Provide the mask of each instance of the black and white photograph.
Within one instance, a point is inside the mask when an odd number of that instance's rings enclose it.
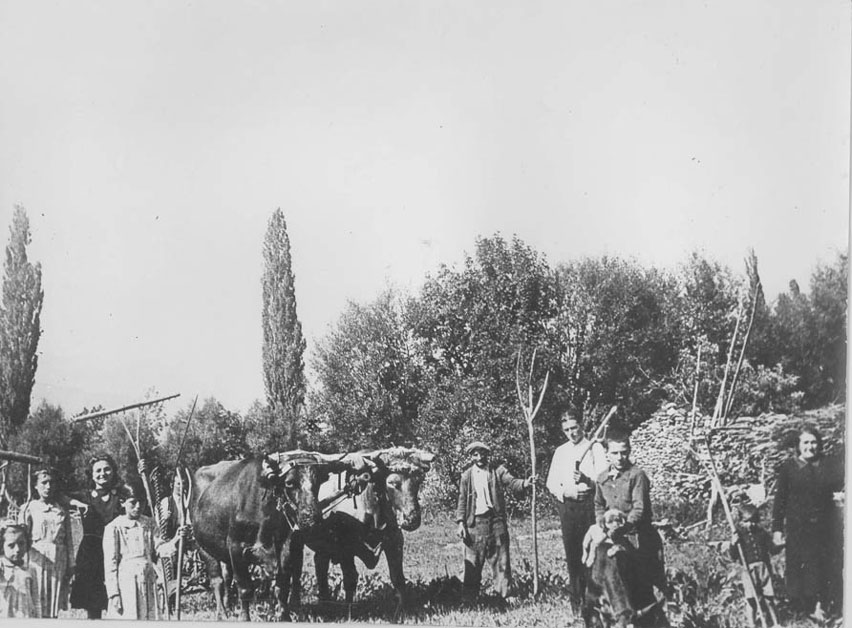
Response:
[[[842,0],[458,1],[0,0],[0,620],[262,622],[585,628],[839,628],[844,625],[847,358],[852,100],[852,4]]]

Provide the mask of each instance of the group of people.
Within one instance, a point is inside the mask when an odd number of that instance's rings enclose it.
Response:
[[[188,526],[181,527],[173,538],[165,540],[151,518],[142,515],[143,489],[136,483],[121,481],[114,459],[102,454],[89,461],[90,491],[59,495],[53,470],[44,468],[34,472],[36,498],[24,505],[16,521],[0,522],[0,617],[55,617],[68,606],[85,610],[89,619],[100,619],[106,610],[109,617],[159,619],[154,565],[158,557],[173,555],[178,538],[189,536]],[[649,478],[631,461],[628,435],[612,431],[601,445],[586,438],[580,413],[568,410],[560,419],[566,441],[554,453],[545,486],[557,503],[569,579],[569,597],[576,614],[584,603],[587,573],[593,573],[599,554],[617,558],[630,587],[629,606],[612,610],[630,615],[635,609],[661,606],[667,592],[662,539],[653,525]],[[796,613],[821,619],[842,609],[843,517],[843,460],[824,458],[820,434],[812,427],[804,427],[797,438],[797,455],[782,464],[777,478],[771,534],[761,527],[758,507],[748,503],[740,505],[738,527],[726,547],[732,558],[749,565],[742,577],[753,620],[761,610],[776,619],[770,555],[786,549],[785,589],[790,606]],[[512,582],[504,490],[521,497],[537,478],[516,479],[503,465],[491,465],[491,447],[477,440],[465,447],[472,463],[461,475],[456,513],[457,531],[465,546],[464,591],[469,598],[479,593],[485,563],[491,565],[494,589],[504,598],[509,597]],[[70,509],[81,512],[83,536],[75,555],[73,550]],[[144,461],[139,466],[140,475],[147,472]]]
[[[0,618],[13,617],[55,618],[66,607],[85,609],[88,619],[100,619],[106,610],[112,618],[156,619],[158,615],[154,562],[158,557],[174,554],[177,539],[189,533],[184,526],[173,539],[164,540],[153,520],[142,514],[143,491],[137,482],[121,482],[115,461],[108,455],[98,455],[89,462],[92,490],[61,495],[56,491],[55,472],[47,467],[34,473],[36,498],[21,509],[17,520],[1,522],[2,556],[0,560]],[[75,554],[73,550],[70,510],[76,508],[81,515],[83,535]],[[145,473],[145,465],[140,463],[140,473]]]
[[[659,602],[654,589],[664,593],[666,589],[662,540],[653,525],[648,476],[630,461],[630,441],[626,434],[613,431],[606,437],[605,447],[586,438],[578,411],[568,411],[562,416],[561,425],[568,440],[555,451],[545,486],[556,499],[569,575],[570,597],[575,613],[579,614],[584,600],[587,572],[583,556],[590,565],[598,548],[611,553],[625,549],[624,567],[634,585],[631,602],[635,608],[643,608]],[[467,596],[475,596],[479,591],[485,561],[492,565],[494,589],[504,598],[509,596],[511,573],[504,489],[520,497],[536,478],[516,479],[501,465],[495,467],[490,464],[491,447],[477,440],[465,448],[474,463],[461,474],[456,520],[459,536],[465,544],[464,591]],[[615,612],[630,612],[626,607]]]
[[[554,453],[545,486],[556,500],[569,578],[569,595],[575,615],[583,609],[588,573],[594,575],[598,552],[616,558],[625,581],[629,583],[629,603],[612,608],[614,614],[634,615],[637,609],[654,609],[659,622],[666,625],[663,605],[668,592],[665,571],[662,539],[653,524],[649,476],[630,460],[630,441],[626,433],[610,432],[603,443],[591,442],[585,435],[580,411],[570,410],[561,415],[561,428],[567,439]],[[821,620],[842,613],[843,561],[843,459],[823,457],[821,436],[815,428],[806,425],[798,434],[795,456],[782,464],[777,475],[771,534],[760,525],[760,504],[740,503],[736,530],[723,548],[736,562],[744,561],[742,577],[752,625],[762,611],[777,623],[770,556],[786,549],[785,590],[793,615]],[[491,563],[494,589],[504,598],[509,596],[511,573],[504,489],[520,497],[536,478],[516,479],[503,466],[490,465],[491,448],[478,440],[466,446],[473,464],[461,474],[456,515],[458,534],[465,544],[464,589],[467,596],[478,595],[484,563]]]

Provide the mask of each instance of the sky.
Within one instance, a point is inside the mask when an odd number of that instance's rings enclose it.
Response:
[[[32,223],[31,259],[42,263],[45,296],[34,399],[61,405],[69,415],[98,404],[110,407],[140,401],[151,390],[184,395],[179,405],[212,395],[237,412],[264,396],[261,367],[261,245],[271,212],[281,207],[288,222],[299,314],[311,352],[351,301],[371,301],[388,285],[416,291],[427,274],[461,261],[479,236],[516,234],[554,264],[589,255],[622,255],[671,269],[697,249],[741,272],[748,248],[754,247],[770,301],[795,278],[804,288],[816,264],[848,249],[852,34],[849,3],[844,0],[503,1],[184,2],[173,0],[120,2],[0,0],[0,241],[6,242],[14,205],[24,205]]]

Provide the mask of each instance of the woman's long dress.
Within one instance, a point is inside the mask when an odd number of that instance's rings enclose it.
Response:
[[[29,564],[34,570],[36,577],[36,588],[43,618],[58,618],[58,611],[67,608],[68,591],[66,585],[68,572],[73,564],[71,531],[69,513],[60,505],[37,500],[28,503],[21,511],[20,519],[30,532],[32,543],[29,553]]]
[[[837,460],[822,458],[810,463],[797,458],[784,461],[778,472],[773,517],[773,531],[784,531],[786,539],[785,583],[788,597],[793,601],[812,604],[819,600],[826,606],[835,606],[842,591],[842,563],[843,549],[841,513],[833,500],[833,492],[843,490],[843,474]]]
[[[157,558],[157,550],[163,543],[153,519],[144,516],[134,519],[122,515],[115,518],[105,529],[103,542],[105,581],[107,592],[110,597],[116,594],[120,595],[123,612],[118,616],[108,615],[112,619],[127,619],[154,620],[160,618],[156,595],[156,574],[153,561]]]
[[[72,608],[80,608],[90,610],[107,609],[108,601],[104,581],[103,536],[105,526],[120,513],[119,499],[113,489],[103,500],[95,491],[83,496],[89,507],[82,519],[83,531],[84,535],[77,552],[75,563],[75,574],[70,599]]]

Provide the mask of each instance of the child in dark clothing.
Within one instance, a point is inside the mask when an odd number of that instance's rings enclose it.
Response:
[[[778,623],[774,599],[775,595],[772,583],[772,573],[769,556],[776,553],[781,549],[773,544],[769,532],[760,526],[760,512],[754,505],[747,503],[741,505],[738,510],[739,520],[737,526],[737,532],[732,535],[731,541],[726,548],[731,558],[740,563],[740,549],[748,566],[748,574],[744,570],[741,575],[746,598],[750,608],[750,624],[754,627],[758,614],[758,604],[761,599],[773,625]]]

